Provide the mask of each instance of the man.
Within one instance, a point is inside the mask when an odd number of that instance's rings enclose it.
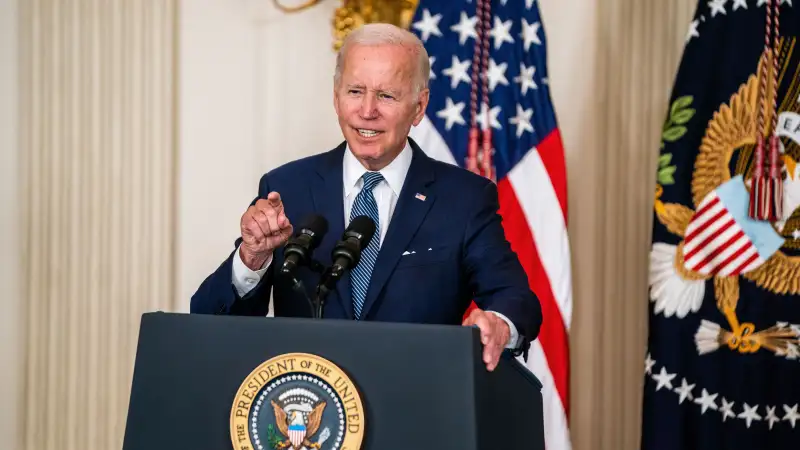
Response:
[[[408,136],[411,126],[421,123],[428,101],[429,60],[424,46],[411,32],[386,24],[370,24],[350,33],[339,52],[334,80],[334,105],[345,141],[332,151],[291,162],[262,176],[258,196],[241,218],[241,235],[232,254],[200,287],[191,300],[191,313],[266,315],[272,290],[275,316],[311,316],[309,304],[276,269],[283,265],[283,246],[294,232],[294,223],[312,213],[324,216],[330,228],[314,255],[324,264],[331,264],[330,252],[353,216],[368,215],[376,222],[376,232],[356,267],[342,278],[326,300],[323,318],[471,325],[479,327],[487,369],[494,370],[504,348],[525,351],[538,333],[542,319],[540,304],[528,287],[527,277],[504,236],[498,209],[497,188],[491,181],[460,168],[431,159]],[[307,268],[300,268],[297,277],[313,290],[320,277]],[[473,298],[478,306],[462,323],[463,315]]]

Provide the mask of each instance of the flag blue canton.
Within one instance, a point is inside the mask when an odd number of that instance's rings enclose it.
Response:
[[[491,1],[491,25],[489,38],[488,82],[490,90],[488,108],[480,106],[481,96],[478,97],[479,127],[492,126],[494,152],[493,159],[498,180],[502,179],[526,154],[558,126],[549,95],[546,59],[546,41],[538,7],[534,0]],[[442,137],[459,165],[465,166],[469,139],[472,63],[476,36],[476,1],[432,1],[420,0],[410,28],[424,43],[431,61],[431,94],[427,114]]]

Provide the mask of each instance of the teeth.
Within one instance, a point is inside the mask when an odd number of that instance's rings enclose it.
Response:
[[[363,136],[366,137],[372,137],[377,135],[378,133],[377,131],[364,129],[358,129],[358,133]]]

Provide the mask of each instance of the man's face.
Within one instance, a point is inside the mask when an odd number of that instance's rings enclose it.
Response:
[[[343,134],[354,155],[369,169],[378,170],[389,164],[404,148],[411,125],[417,126],[422,119],[428,102],[428,89],[416,94],[414,84],[414,55],[406,48],[394,45],[366,46],[357,45],[350,48],[347,52],[338,86],[334,86],[334,105]]]

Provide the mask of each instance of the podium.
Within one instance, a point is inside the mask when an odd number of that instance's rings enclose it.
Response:
[[[157,312],[144,314],[142,318],[123,445],[123,450],[211,449],[218,450],[312,450],[411,450],[456,449],[461,450],[544,449],[541,383],[509,353],[492,373],[484,366],[478,330],[471,327],[336,320],[195,315]]]

